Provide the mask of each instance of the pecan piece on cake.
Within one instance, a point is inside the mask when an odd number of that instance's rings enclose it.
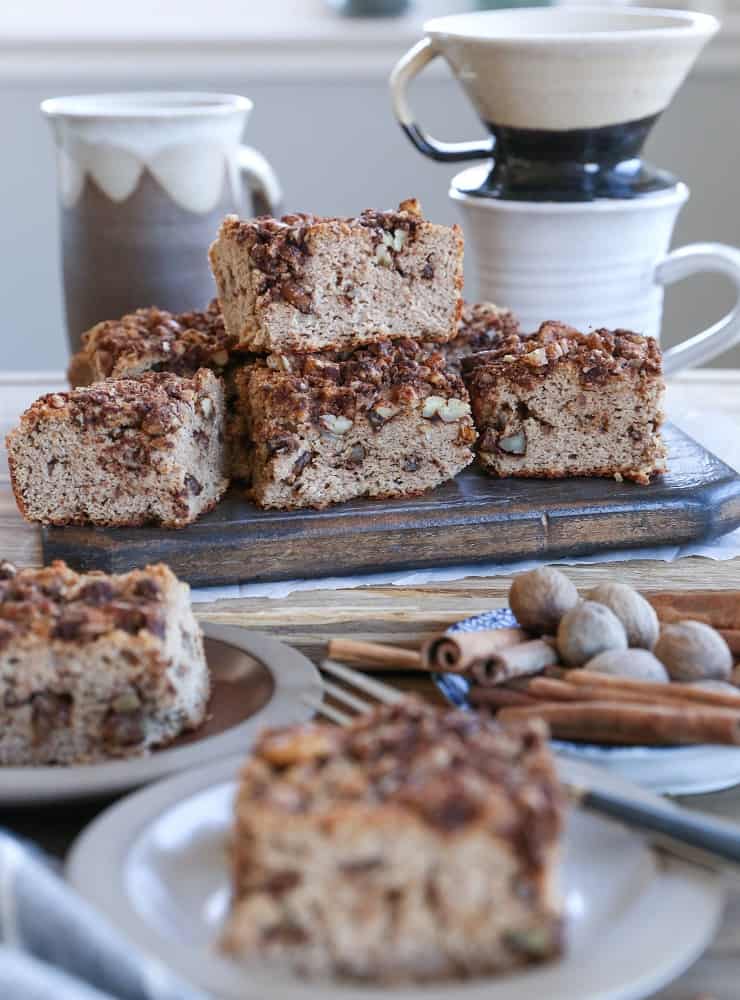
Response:
[[[119,575],[74,572],[61,561],[44,568],[19,570],[7,563],[0,563],[0,766],[85,763],[135,755],[168,743],[183,731],[197,727],[203,720],[209,693],[209,679],[200,630],[191,610],[188,587],[161,564]]]
[[[189,378],[167,373],[146,373],[136,380],[112,380],[42,397],[22,414],[19,426],[8,435],[6,443],[12,484],[19,510],[28,520],[49,524],[141,525],[149,522],[180,528],[214,506],[228,485],[224,433],[224,393],[222,381],[210,370],[202,369]]]
[[[219,372],[227,365],[235,340],[226,333],[218,301],[213,300],[205,310],[175,314],[153,307],[140,309],[120,319],[100,322],[82,335],[82,347],[71,359],[68,376],[71,386],[88,385],[107,378],[133,378],[148,370],[167,371],[183,375],[193,375],[200,367],[207,367]]]
[[[554,880],[565,805],[541,722],[504,728],[474,713],[438,708],[408,699],[357,718],[347,729],[317,723],[265,733],[241,775],[231,847],[233,903],[225,937],[225,948],[240,959],[257,956],[283,960],[304,973],[386,981],[425,981],[498,972],[556,957],[562,949],[562,911]]]
[[[350,348],[379,340],[405,337],[449,340],[456,335],[461,305],[463,238],[459,226],[445,227],[424,220],[419,204],[413,199],[402,203],[397,211],[366,211],[351,219],[323,218],[305,214],[286,215],[280,221],[266,216],[249,222],[227,215],[209,252],[227,330],[242,348],[258,352],[305,352]]]
[[[496,349],[465,358],[463,368],[478,433],[478,456],[486,471],[499,476],[544,477],[602,476],[644,484],[666,469],[666,451],[660,432],[664,391],[661,354],[656,341],[625,330],[598,330],[586,335],[560,323],[548,322],[530,337],[510,335]]]
[[[472,461],[475,436],[466,389],[459,375],[446,371],[444,358],[411,340],[372,344],[348,354],[272,355],[265,360],[248,365],[237,374],[235,410],[231,423],[235,473],[250,480],[252,496],[260,506],[280,508],[317,507],[358,497],[415,496],[455,476]]]

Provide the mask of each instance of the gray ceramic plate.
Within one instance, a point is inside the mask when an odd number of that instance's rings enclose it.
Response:
[[[133,759],[66,767],[0,767],[0,805],[39,804],[113,795],[183,770],[188,770],[236,753],[245,753],[262,727],[305,721],[314,714],[304,701],[305,697],[321,698],[322,684],[316,668],[304,655],[269,636],[240,627],[204,623],[205,648],[212,679],[212,691],[207,721],[196,731],[184,735],[164,749]]]
[[[504,977],[402,988],[302,982],[276,966],[230,962],[219,951],[217,942],[229,904],[229,873],[225,847],[231,826],[239,757],[155,784],[111,807],[91,824],[74,845],[66,871],[72,886],[132,940],[215,997],[231,1000],[543,1000],[636,1000],[653,994],[690,965],[712,937],[721,912],[723,896],[721,876],[678,859],[657,857],[634,832],[582,811],[573,811],[567,823],[561,879],[567,914],[567,951],[562,960]],[[655,796],[614,776],[573,761],[560,761],[561,773],[574,783],[655,802]]]
[[[685,795],[700,794],[732,787],[740,783],[740,748],[708,745],[664,747],[622,747],[554,740],[552,745],[560,756],[605,767],[642,786],[664,794]],[[476,631],[512,626],[518,624],[513,614],[507,607],[466,619],[451,627],[448,631]],[[437,685],[450,702],[467,709],[469,682],[465,677],[453,674],[437,674],[434,679]]]

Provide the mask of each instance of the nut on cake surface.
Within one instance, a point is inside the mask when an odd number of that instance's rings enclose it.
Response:
[[[564,806],[542,724],[503,729],[473,713],[438,708],[410,699],[357,718],[347,729],[316,723],[269,732],[259,741],[241,776],[231,848],[233,900],[224,946],[235,956],[279,959],[308,974],[388,981],[428,981],[493,973],[556,957],[562,948],[561,906],[554,883]]]
[[[666,469],[666,451],[660,432],[664,417],[662,408],[665,388],[660,350],[655,340],[625,330],[598,330],[585,335],[561,323],[548,322],[529,338],[513,333],[494,349],[470,356],[463,361],[463,370],[479,435],[478,456],[485,469],[494,475],[551,478],[570,476],[605,476],[645,484]]]
[[[189,589],[162,563],[117,576],[96,572],[78,574],[59,561],[40,569],[20,569],[0,561],[0,765],[77,764],[135,755],[166,744],[185,730],[195,728],[203,721],[210,686],[200,630],[190,607]]]
[[[241,348],[257,352],[310,352],[349,348],[390,338],[453,339],[461,309],[463,238],[459,226],[445,227],[423,219],[418,201],[410,198],[395,211],[366,210],[354,218],[324,218],[306,214],[290,214],[279,220],[265,216],[248,222],[227,215],[209,254],[227,330]]]
[[[472,461],[475,436],[467,393],[460,377],[446,369],[443,356],[414,341],[406,340],[369,345],[341,357],[333,354],[274,355],[245,367],[236,377],[237,396],[231,434],[236,441],[238,471],[250,481],[253,499],[263,507],[317,507],[361,496],[380,497],[417,495],[451,478]]]

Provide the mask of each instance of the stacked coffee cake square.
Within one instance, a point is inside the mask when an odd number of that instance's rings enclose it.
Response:
[[[227,328],[242,349],[263,354],[235,372],[232,433],[233,466],[248,478],[254,500],[263,507],[320,507],[361,496],[386,497],[418,494],[452,477],[472,461],[475,436],[467,393],[458,373],[449,370],[435,345],[456,338],[461,311],[463,241],[459,229],[424,221],[417,201],[406,201],[394,212],[366,211],[353,220],[321,219],[305,214],[243,222],[232,216],[225,220],[209,253]]]
[[[153,306],[91,328],[70,365],[71,392],[46,395],[31,406],[7,440],[11,477],[19,508],[28,519],[46,524],[138,525],[148,523],[180,528],[215,506],[233,479],[250,499],[264,508],[320,508],[343,500],[417,495],[445,483],[473,461],[476,438],[482,470],[496,476],[609,476],[644,483],[665,467],[660,431],[663,387],[660,354],[655,342],[625,331],[583,333],[549,322],[535,334],[523,335],[513,313],[489,303],[463,305],[463,240],[461,230],[424,220],[418,202],[412,198],[393,211],[367,210],[349,220],[300,214],[246,221],[227,216],[209,253],[219,297],[204,310],[173,314]]]

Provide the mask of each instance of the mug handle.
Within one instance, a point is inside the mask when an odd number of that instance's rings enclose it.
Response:
[[[655,280],[664,287],[696,273],[712,272],[726,274],[734,283],[738,295],[734,308],[719,321],[707,329],[665,352],[663,356],[664,374],[671,375],[683,369],[701,364],[730,348],[740,340],[740,249],[717,243],[696,243],[678,249],[670,253],[656,266]]]
[[[437,140],[426,133],[416,123],[407,98],[407,90],[411,81],[427,64],[440,55],[430,39],[425,38],[412,47],[397,63],[390,76],[390,86],[394,111],[404,132],[420,152],[434,160],[442,162],[455,162],[475,159],[490,158],[493,154],[493,139],[470,142],[447,143]]]
[[[255,215],[263,215],[280,216],[283,198],[282,188],[276,174],[264,156],[252,146],[240,145],[237,160],[239,170],[243,174],[252,195]]]

